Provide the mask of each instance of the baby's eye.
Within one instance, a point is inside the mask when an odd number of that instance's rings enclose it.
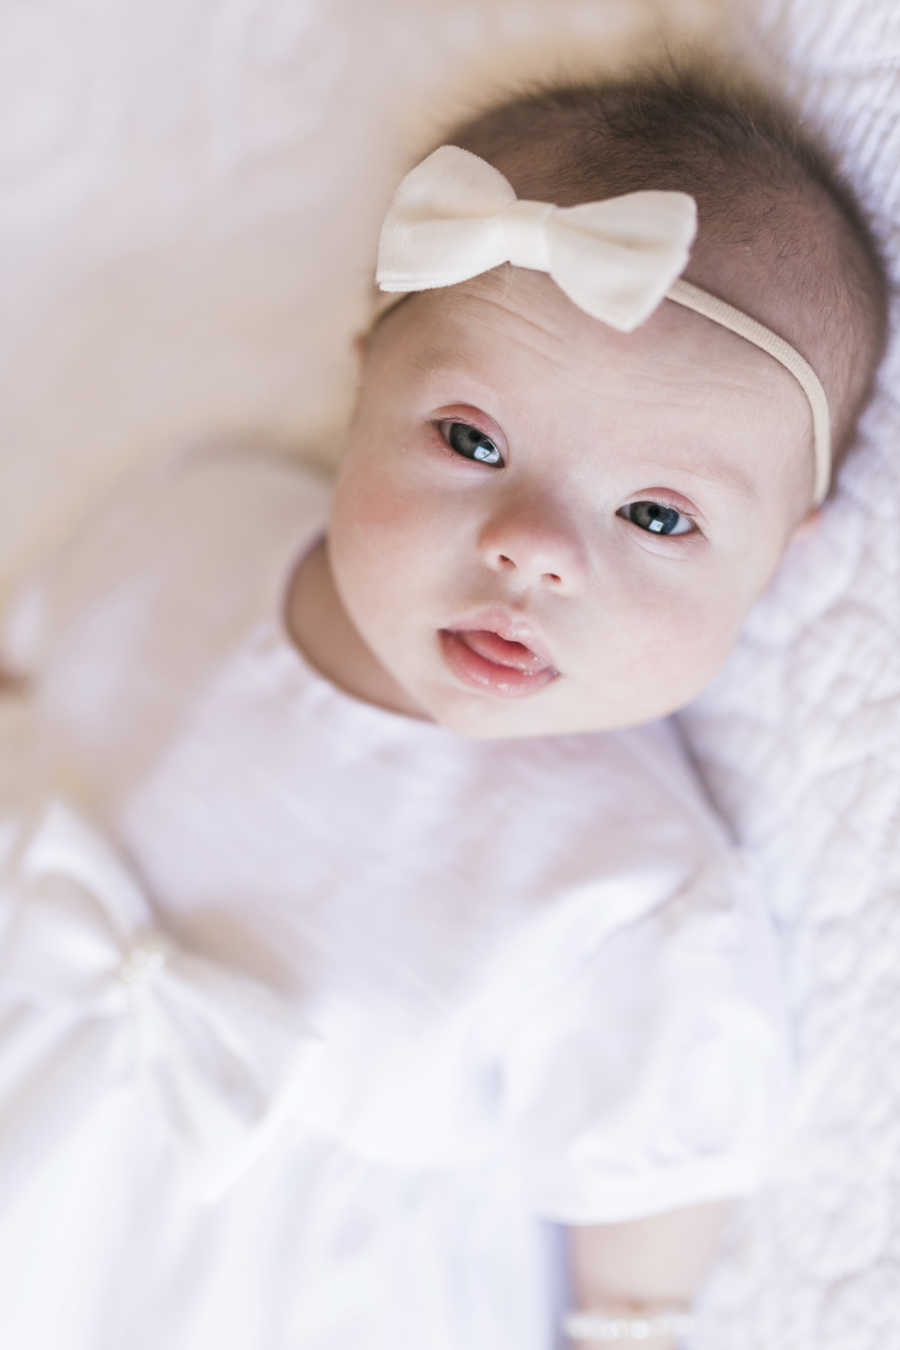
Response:
[[[653,501],[636,501],[620,509],[617,513],[646,531],[664,535],[679,535],[695,532],[695,527],[690,517],[672,507]]]
[[[438,422],[438,430],[450,447],[461,456],[491,465],[502,465],[504,460],[494,442],[475,427],[460,421],[446,419]]]

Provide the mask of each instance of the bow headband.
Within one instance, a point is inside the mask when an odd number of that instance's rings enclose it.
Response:
[[[586,313],[626,333],[643,323],[665,297],[701,314],[765,350],[795,377],[808,399],[812,414],[815,462],[814,504],[818,507],[827,493],[830,474],[830,423],[826,393],[812,368],[789,343],[742,311],[681,278],[696,231],[696,204],[689,194],[649,189],[569,208],[517,198],[511,184],[498,170],[471,152],[445,144],[405,175],[396,191],[382,227],[375,282],[382,292],[411,292],[456,284],[504,263],[547,272],[568,297]],[[381,312],[398,302],[392,298]]]

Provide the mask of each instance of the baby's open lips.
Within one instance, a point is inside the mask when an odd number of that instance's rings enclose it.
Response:
[[[458,636],[468,647],[486,660],[505,667],[527,673],[548,669],[558,674],[556,663],[540,632],[530,618],[504,606],[492,605],[471,612],[448,624],[444,630]]]
[[[559,677],[559,672],[541,635],[528,616],[502,606],[487,606],[462,616],[437,632],[442,656],[453,675],[466,686],[488,696],[503,698],[517,698],[535,694]]]
[[[489,630],[475,629],[442,629],[437,632],[440,650],[448,669],[465,686],[482,694],[500,698],[521,697],[536,693],[558,678],[559,673],[539,655],[520,642],[508,640]]]
[[[488,629],[450,629],[454,634],[479,656],[498,665],[529,674],[546,669],[550,663],[524,643],[516,640],[509,640]]]

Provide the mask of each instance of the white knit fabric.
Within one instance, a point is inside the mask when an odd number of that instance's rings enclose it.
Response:
[[[784,950],[792,1019],[797,1030],[801,1095],[786,1184],[753,1198],[737,1224],[705,1292],[690,1350],[770,1350],[877,1350],[900,1343],[897,1254],[900,1249],[900,1078],[897,1071],[900,1004],[900,671],[896,617],[900,612],[900,353],[894,288],[891,346],[854,452],[842,468],[819,530],[797,543],[776,582],[755,610],[730,665],[680,721],[715,799],[747,851],[762,867]],[[900,12],[892,0],[767,0],[733,7],[736,46],[797,100],[811,127],[821,127],[875,222],[897,288],[900,238]]]

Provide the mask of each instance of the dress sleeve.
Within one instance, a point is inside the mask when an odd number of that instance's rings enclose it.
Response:
[[[753,1191],[763,1184],[781,1156],[793,1087],[793,1066],[776,934],[748,867],[736,850],[727,850],[728,863],[713,861],[678,893],[641,918],[582,948],[544,989],[517,1030],[504,1068],[514,1156],[527,1206],[543,1218],[568,1225],[618,1222]]]

